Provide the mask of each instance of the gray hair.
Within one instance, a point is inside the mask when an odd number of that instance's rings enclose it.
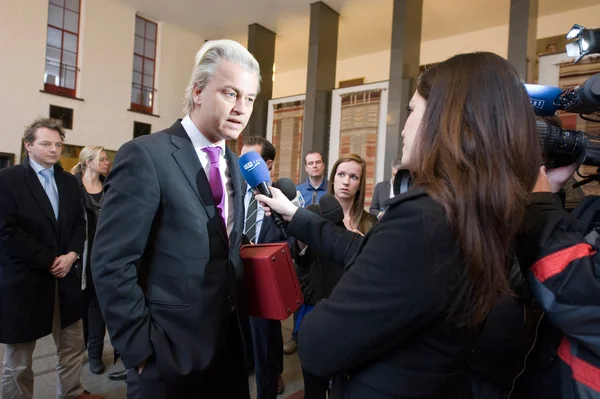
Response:
[[[242,67],[248,71],[256,74],[258,79],[259,84],[258,91],[260,88],[260,68],[258,62],[250,52],[243,46],[239,43],[231,40],[215,40],[205,42],[196,55],[194,67],[190,81],[185,92],[184,111],[187,115],[192,109],[194,104],[193,97],[195,87],[203,89],[212,78],[221,60],[227,60]]]
[[[401,169],[403,168],[401,161],[401,158],[396,158],[391,162],[391,166],[392,168]]]

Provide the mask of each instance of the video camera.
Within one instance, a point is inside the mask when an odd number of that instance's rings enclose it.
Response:
[[[531,103],[536,115],[543,116],[552,116],[559,110],[579,114],[583,119],[600,123],[600,73],[592,76],[579,86],[563,90],[557,87],[529,84],[525,84]],[[581,131],[559,128],[544,121],[537,121],[537,129],[542,139],[546,166],[554,168],[571,164],[575,162],[600,167],[600,137],[595,137]],[[587,29],[579,25],[574,25],[567,35],[567,39],[578,39],[571,43],[567,44],[567,54],[572,57],[576,57],[575,64],[586,55],[600,53],[600,29]],[[590,118],[594,116],[599,118]]]

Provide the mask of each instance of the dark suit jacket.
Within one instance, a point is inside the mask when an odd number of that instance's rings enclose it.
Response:
[[[369,211],[373,216],[377,217],[382,210],[384,202],[390,198],[391,184],[390,180],[388,178],[387,180],[377,183],[375,187],[373,192],[373,196],[369,210]]]
[[[275,225],[271,217],[264,217],[257,242],[258,244],[267,243],[287,242],[291,246],[293,242],[293,238],[286,238],[282,231]]]
[[[462,385],[465,367],[475,337],[447,320],[447,309],[457,298],[456,281],[464,277],[465,267],[452,230],[447,223],[444,209],[422,191],[416,189],[391,200],[385,215],[363,239],[304,209],[298,209],[288,228],[289,232],[321,255],[346,266],[347,270],[328,299],[324,299],[303,319],[298,338],[299,355],[303,366],[307,371],[317,375],[338,375],[333,385],[333,398],[380,398],[403,397],[451,398],[466,397],[467,387]]]
[[[127,368],[134,367],[154,354],[160,377],[173,383],[181,384],[204,377],[210,378],[210,372],[215,364],[217,350],[225,344],[232,311],[238,297],[238,284],[243,280],[243,270],[239,253],[242,236],[244,211],[235,212],[233,230],[229,239],[213,201],[209,182],[190,140],[181,123],[177,122],[168,129],[135,139],[123,145],[116,155],[114,165],[105,183],[105,195],[96,233],[91,262],[92,273],[99,302],[113,345],[121,355]],[[238,166],[238,157],[227,148],[226,155],[234,187],[234,209],[243,210],[242,178]]]
[[[49,270],[55,258],[71,251],[82,254],[85,237],[85,222],[81,205],[81,193],[75,177],[56,165],[54,175],[59,197],[59,221],[55,217],[51,204],[35,172],[26,157],[22,164],[0,170],[0,342],[10,344],[30,342],[51,333],[53,316],[56,280],[58,281],[61,322],[63,329],[81,318],[81,291],[77,262],[65,277],[57,280]]]

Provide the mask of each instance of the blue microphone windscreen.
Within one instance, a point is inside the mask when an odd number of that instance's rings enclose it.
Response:
[[[261,155],[254,151],[250,151],[239,157],[239,166],[243,177],[250,187],[254,188],[263,182],[267,182],[270,180],[270,176],[268,168]]]
[[[554,103],[555,99],[562,93],[562,89],[557,87],[531,84],[525,84],[525,87],[530,99],[531,104],[535,113],[541,116],[550,116],[554,115],[557,109]]]

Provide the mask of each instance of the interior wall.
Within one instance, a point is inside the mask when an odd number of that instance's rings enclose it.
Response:
[[[442,61],[458,53],[477,51],[488,51],[493,52],[503,57],[507,57],[508,43],[508,24],[459,35],[423,42],[421,47],[420,62],[423,65]],[[336,81],[365,77],[364,84],[388,80],[389,76],[390,51],[388,50],[347,59],[337,60]],[[599,22],[600,4],[598,5],[542,17],[538,19],[537,37],[541,38],[559,35],[565,35],[574,23],[589,27],[597,27]],[[306,68],[277,73],[273,88],[273,97],[276,98],[305,93],[306,87]]]
[[[74,109],[73,130],[67,130],[66,143],[78,145],[100,145],[115,151],[125,142],[132,138],[134,121],[149,123],[154,131],[169,127],[182,113],[184,90],[188,82],[196,53],[204,42],[203,38],[196,36],[167,23],[158,22],[157,61],[155,76],[155,104],[153,113],[161,117],[156,117],[129,111],[132,73],[135,20],[136,11],[113,0],[81,0],[80,29],[78,64],[79,70],[76,96],[84,101],[42,93],[44,70],[48,6],[48,0],[1,0],[0,25],[0,37],[10,37],[11,40],[0,40],[0,50],[3,60],[0,64],[0,120],[4,121],[0,137],[0,152],[14,153],[18,163],[21,147],[22,128],[37,116],[48,116],[50,104]]]

